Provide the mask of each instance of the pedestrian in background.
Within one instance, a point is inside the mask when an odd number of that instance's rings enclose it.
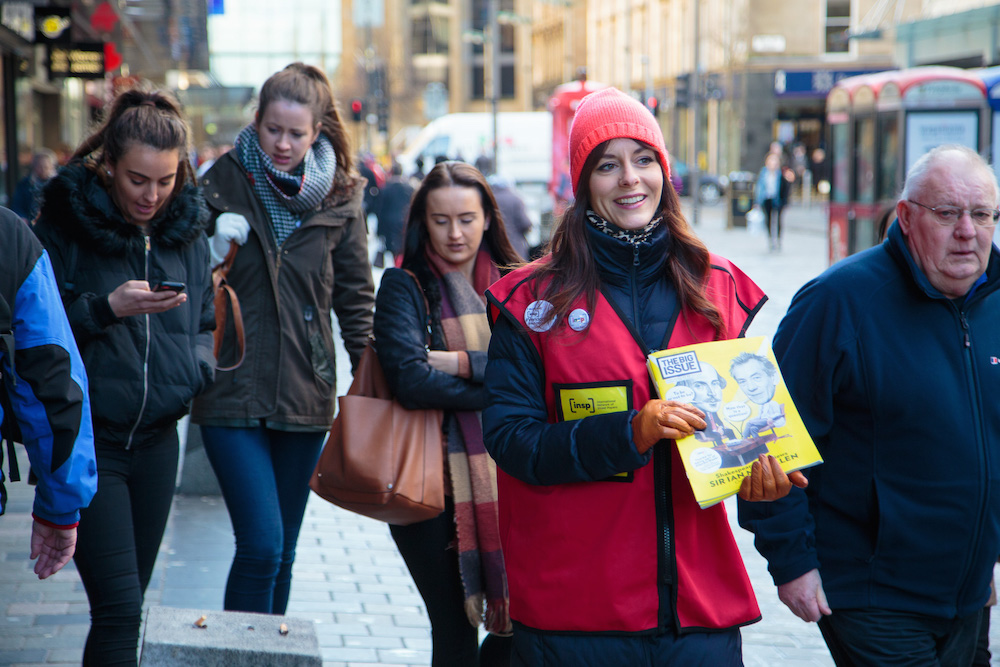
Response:
[[[409,205],[414,189],[409,180],[402,175],[402,168],[398,163],[394,162],[390,170],[390,175],[381,191],[380,196],[378,224],[378,234],[382,246],[379,251],[383,252],[388,251],[392,257],[392,265],[395,265],[396,258],[402,253],[405,221],[407,217]]]
[[[522,260],[529,260],[529,245],[526,236],[532,228],[532,223],[527,213],[524,201],[514,187],[514,183],[510,178],[499,175],[490,176],[489,181],[498,205],[508,237],[512,246]]]
[[[90,601],[91,625],[82,664],[89,666],[135,665],[143,600],[166,524],[174,491],[179,454],[177,420],[187,413],[192,399],[212,382],[215,362],[212,352],[213,309],[208,246],[204,232],[209,217],[202,196],[195,186],[189,157],[189,132],[177,101],[166,92],[136,88],[120,93],[111,104],[105,122],[75,152],[70,162],[47,184],[35,231],[51,256],[67,313],[88,372],[100,485],[90,506],[82,511],[74,560]],[[162,290],[157,287],[166,280],[183,285]]]
[[[6,413],[0,403],[0,423],[16,424],[37,479],[32,515],[30,559],[37,559],[33,570],[41,580],[59,571],[74,555],[81,509],[89,504],[97,488],[97,468],[86,373],[55,282],[51,262],[27,224],[9,210],[0,208],[0,245],[6,256],[0,267],[0,353],[0,372],[11,411]],[[0,471],[0,514],[4,513],[6,496]]]
[[[781,249],[781,218],[782,210],[787,202],[793,176],[791,170],[783,167],[780,155],[772,151],[767,154],[764,166],[758,174],[756,185],[755,202],[760,207],[764,214],[768,229],[770,249],[773,251]]]
[[[368,257],[366,224],[363,215],[364,180],[353,170],[349,142],[325,73],[310,65],[295,62],[264,81],[255,120],[242,130],[233,149],[219,158],[201,181],[215,218],[211,243],[217,262],[235,241],[240,247],[226,280],[240,298],[245,334],[245,359],[237,369],[219,372],[215,385],[194,403],[192,421],[200,425],[207,456],[218,479],[234,529],[236,549],[227,584],[223,607],[228,610],[283,614],[288,602],[296,544],[310,490],[307,486],[335,411],[336,373],[331,311],[335,313],[353,367],[357,364],[371,331],[374,290]],[[237,341],[226,337],[219,355],[222,362],[234,358]]]
[[[993,398],[1000,392],[995,333],[1000,329],[1000,256],[991,244],[1000,197],[994,172],[973,149],[945,144],[926,153],[910,168],[886,241],[836,264],[797,292],[774,337],[774,352],[791,395],[825,463],[809,471],[810,486],[768,506],[740,504],[740,524],[756,535],[755,544],[767,561],[780,598],[801,620],[817,623],[837,665],[970,665],[1000,545],[1000,406]]]
[[[25,220],[30,222],[34,220],[37,215],[41,201],[42,191],[46,183],[55,175],[57,166],[55,153],[46,147],[35,152],[32,157],[29,174],[22,178],[17,184],[11,200],[11,209]]]
[[[486,376],[485,443],[498,465],[500,527],[514,622],[513,665],[742,665],[740,626],[758,621],[761,616],[722,504],[699,509],[672,440],[706,428],[705,413],[691,405],[652,397],[645,357],[653,350],[741,336],[766,297],[747,276],[725,259],[710,254],[684,220],[676,193],[669,183],[669,161],[660,128],[644,105],[612,87],[588,95],[578,106],[569,137],[574,201],[554,232],[550,254],[508,274],[487,291],[492,332]],[[771,481],[767,494],[746,492],[746,497],[766,501],[788,493],[790,483],[773,457],[762,457],[752,464],[751,483]],[[583,404],[591,414],[575,421],[569,406]]]
[[[495,488],[496,467],[484,448],[479,412],[487,406],[483,378],[490,335],[486,318],[484,291],[500,275],[499,268],[519,261],[498,221],[500,211],[484,176],[473,166],[458,162],[442,162],[431,170],[414,196],[407,221],[402,268],[415,274],[416,280],[404,270],[388,269],[381,280],[375,315],[375,335],[379,360],[395,398],[407,409],[439,408],[446,411],[446,510],[436,518],[406,526],[390,526],[390,531],[424,600],[432,629],[432,666],[509,665],[510,641],[493,633],[510,634],[504,565],[499,543]],[[490,634],[479,648],[477,628],[482,623]]]

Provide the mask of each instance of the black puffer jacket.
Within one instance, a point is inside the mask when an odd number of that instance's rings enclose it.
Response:
[[[213,381],[212,332],[214,321],[208,247],[204,231],[208,218],[208,210],[198,189],[186,185],[151,223],[148,241],[139,227],[126,221],[95,172],[80,163],[71,163],[47,184],[35,231],[51,257],[67,311],[88,374],[96,440],[128,447],[144,443],[165,428],[173,428],[177,419],[187,413],[192,398]],[[108,295],[127,280],[184,281],[189,296],[186,304],[162,313],[117,318],[108,304]]]

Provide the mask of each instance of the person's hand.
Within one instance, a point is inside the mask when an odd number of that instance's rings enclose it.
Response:
[[[244,245],[247,241],[250,229],[250,225],[244,215],[226,212],[218,216],[215,223],[215,233],[210,238],[210,250],[212,258],[212,265],[216,266],[222,263],[229,251],[231,242],[235,241],[240,246]]]
[[[820,575],[817,569],[813,569],[793,580],[777,587],[779,599],[797,616],[807,622],[816,622],[824,615],[829,615],[833,612],[828,605]]]
[[[808,486],[808,481],[799,470],[786,475],[773,455],[760,454],[759,459],[752,464],[750,474],[743,478],[738,494],[743,500],[754,502],[770,502],[784,497],[790,492],[792,485],[802,488]]]
[[[458,376],[460,371],[459,352],[434,350],[428,352],[428,364],[434,369],[454,376]]]
[[[169,290],[158,292],[151,291],[148,282],[144,280],[129,280],[117,287],[108,297],[108,303],[115,315],[119,318],[136,315],[163,312],[178,306],[187,301],[187,294],[183,292],[179,293]]]
[[[632,420],[633,439],[640,454],[644,454],[661,439],[678,439],[690,435],[696,430],[704,429],[707,425],[702,411],[692,405],[670,400],[653,399],[648,401]]]
[[[66,565],[74,554],[77,540],[77,531],[76,527],[68,529],[58,529],[33,521],[30,543],[30,559],[37,560],[34,566],[34,571],[40,579],[44,579],[56,573]]]

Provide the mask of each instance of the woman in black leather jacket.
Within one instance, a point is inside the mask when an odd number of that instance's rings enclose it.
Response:
[[[379,360],[395,397],[408,409],[445,409],[446,471],[446,509],[439,517],[408,526],[390,526],[390,530],[424,600],[432,627],[434,667],[509,664],[509,640],[496,636],[510,634],[505,573],[499,546],[495,493],[495,466],[483,446],[479,411],[485,407],[484,374],[489,336],[483,291],[500,276],[499,268],[520,261],[508,240],[495,199],[481,172],[466,163],[447,162],[435,165],[413,197],[407,221],[402,269],[389,269],[384,274],[376,301],[374,329]],[[481,622],[491,634],[479,649],[478,626]]]

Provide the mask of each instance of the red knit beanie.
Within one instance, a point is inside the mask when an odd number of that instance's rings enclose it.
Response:
[[[664,176],[664,186],[669,185],[670,163],[661,130],[652,114],[643,104],[615,88],[608,87],[587,95],[579,104],[572,123],[569,140],[572,184],[574,196],[578,193],[580,176],[584,164],[595,147],[606,141],[617,138],[629,138],[643,142],[651,146],[657,151]]]

